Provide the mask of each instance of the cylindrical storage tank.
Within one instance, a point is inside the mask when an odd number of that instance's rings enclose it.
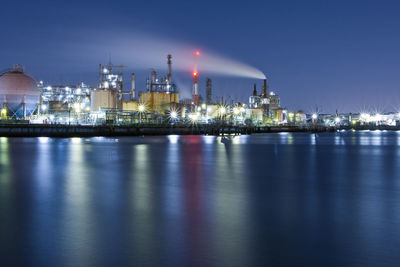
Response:
[[[108,90],[96,89],[92,91],[91,92],[91,110],[92,112],[96,112],[100,110],[101,109],[116,109],[117,107],[117,99],[116,92],[112,90]]]
[[[40,96],[40,92],[37,86],[36,82],[32,77],[25,73],[18,67],[11,71],[7,71],[0,74],[0,103],[1,107],[6,107],[8,111],[7,114],[9,116],[16,116],[20,117],[24,116],[24,105],[25,107],[27,116],[31,115],[38,105]]]

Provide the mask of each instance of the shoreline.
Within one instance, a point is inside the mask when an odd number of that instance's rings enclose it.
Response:
[[[10,124],[6,125],[0,125],[0,137],[91,137],[102,136],[106,137],[125,136],[149,136],[172,135],[212,135],[216,136],[223,135],[243,135],[263,133],[298,132],[320,133],[327,132],[334,132],[340,130],[388,130],[395,131],[400,130],[400,126],[375,126],[337,127],[316,126],[312,127],[298,126],[276,126],[254,127],[238,126],[216,125],[194,125],[190,126],[162,125],[139,125],[119,126],[107,125],[95,126],[73,125],[20,124]]]

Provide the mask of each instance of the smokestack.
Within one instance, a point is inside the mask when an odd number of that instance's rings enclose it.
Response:
[[[167,58],[168,70],[168,75],[167,80],[168,78],[168,84],[172,83],[171,82],[172,70],[172,59],[171,61],[172,57],[171,54],[168,54]]]
[[[211,104],[212,98],[212,80],[209,78],[207,78],[206,85],[206,96],[207,104]]]
[[[256,84],[254,84],[253,96],[257,96],[257,93]]]
[[[263,92],[263,96],[266,97],[268,96],[268,88],[267,79],[264,79]]]
[[[155,92],[156,90],[156,75],[157,75],[155,70],[153,70],[152,73],[152,77],[151,88],[152,92]]]
[[[193,89],[193,102],[195,106],[198,106],[198,74],[195,70],[193,73],[194,82]]]
[[[133,72],[131,75],[131,100],[135,100],[136,97],[135,92],[135,75]]]

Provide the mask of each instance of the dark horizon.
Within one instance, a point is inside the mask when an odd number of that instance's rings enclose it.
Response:
[[[398,73],[400,55],[398,51],[400,40],[397,30],[400,25],[400,19],[397,14],[400,4],[395,1],[314,1],[308,3],[268,1],[262,3],[250,2],[245,5],[224,1],[220,2],[203,1],[196,3],[177,1],[143,3],[94,1],[59,3],[44,0],[37,4],[25,0],[17,2],[4,2],[0,19],[6,41],[0,43],[1,69],[8,68],[17,63],[23,64],[27,72],[37,79],[50,83],[74,84],[82,81],[96,86],[98,77],[97,68],[99,63],[108,63],[110,53],[114,64],[127,64],[126,74],[136,72],[138,89],[143,88],[148,69],[153,67],[162,73],[166,72],[166,54],[171,53],[178,58],[186,56],[184,49],[200,49],[206,55],[210,53],[253,67],[266,74],[272,90],[281,96],[281,105],[291,110],[301,109],[312,113],[317,105],[322,112],[357,112],[366,111],[375,112],[398,111],[400,98]],[[261,86],[261,80],[220,75],[212,72],[203,74],[200,68],[200,91],[204,94],[205,80],[208,76],[214,80],[214,95],[235,98],[245,102],[252,91],[252,84],[256,82]],[[190,95],[191,78],[188,71],[174,69],[174,77],[181,89],[183,99]],[[148,48],[148,43],[154,43],[154,47]]]

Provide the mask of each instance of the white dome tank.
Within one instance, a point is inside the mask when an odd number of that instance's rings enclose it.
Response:
[[[39,102],[40,92],[34,79],[23,71],[17,64],[13,69],[2,73],[0,73],[0,102],[1,108],[6,107],[8,110],[8,116],[17,116],[19,117],[24,116],[24,105],[26,110],[26,115],[29,116],[36,108]]]

